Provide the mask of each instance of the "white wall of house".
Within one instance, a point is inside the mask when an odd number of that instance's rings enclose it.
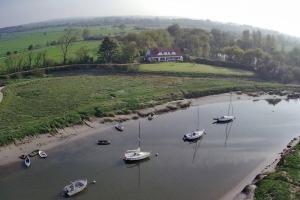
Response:
[[[177,56],[176,53],[177,52],[171,51],[160,52],[156,55],[158,56],[151,56],[151,52],[149,48],[146,53],[146,58],[148,62],[164,62],[179,61],[183,61],[183,56]]]
[[[183,61],[183,56],[164,56],[160,57],[148,57],[148,61],[151,62],[167,62],[171,61],[169,62],[174,61]]]

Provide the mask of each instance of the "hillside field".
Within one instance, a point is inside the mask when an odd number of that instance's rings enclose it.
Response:
[[[0,40],[0,58],[5,57],[8,51],[12,52],[17,51],[22,53],[27,51],[29,45],[38,45],[42,48],[46,48],[47,42],[58,41],[62,35],[66,27],[54,27],[52,28],[47,28],[35,30],[33,31],[17,32],[6,34],[1,35]],[[80,37],[83,30],[86,29],[90,30],[91,35],[106,36],[113,36],[125,34],[129,32],[136,31],[129,27],[125,28],[122,28],[106,26],[90,26],[92,27],[86,26],[88,27],[71,27],[78,31]]]

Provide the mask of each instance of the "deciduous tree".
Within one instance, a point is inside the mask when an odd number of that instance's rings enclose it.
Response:
[[[63,59],[63,64],[66,64],[67,60],[67,59],[69,48],[73,42],[77,40],[78,32],[76,30],[68,28],[68,29],[65,30],[63,35],[60,39],[59,41],[61,50],[62,51]]]
[[[98,51],[98,58],[103,59],[104,62],[107,63],[112,63],[112,59],[117,50],[118,46],[118,45],[117,41],[108,37],[105,37]]]

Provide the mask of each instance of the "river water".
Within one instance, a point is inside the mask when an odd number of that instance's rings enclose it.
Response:
[[[130,200],[170,200],[195,199],[212,200],[219,199],[256,171],[261,169],[272,161],[291,139],[300,134],[300,100],[280,101],[276,106],[269,104],[263,100],[255,102],[249,100],[233,102],[234,114],[237,118],[232,124],[212,124],[212,118],[226,113],[228,103],[217,103],[191,107],[187,109],[165,114],[158,116],[152,121],[140,119],[142,130],[142,150],[151,151],[153,155],[150,160],[137,164],[125,164],[120,158],[127,149],[133,149],[137,147],[138,121],[129,121],[124,124],[126,129],[122,134],[109,127],[95,134],[59,147],[47,152],[49,157],[45,160],[37,158],[32,159],[32,166],[28,169],[24,169],[19,163],[4,167],[0,169],[0,200],[41,200],[64,199],[61,194],[62,188],[72,180],[80,178],[88,178],[89,181],[96,180],[97,184],[89,184],[87,190],[71,198],[78,200],[97,200],[102,199],[117,200],[121,199]],[[197,143],[182,142],[182,135],[197,128],[197,112],[198,108],[200,113],[200,126],[207,130],[207,134]],[[97,139],[108,139],[113,142],[108,146],[96,146]],[[155,153],[160,153],[156,158]]]

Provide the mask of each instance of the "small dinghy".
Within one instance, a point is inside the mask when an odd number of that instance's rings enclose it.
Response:
[[[150,115],[149,113],[148,119],[149,121],[153,120],[154,116],[154,114],[152,112]]]
[[[28,155],[23,155],[25,154],[21,155],[20,154],[19,158],[24,160],[27,156]]]
[[[84,190],[87,186],[87,179],[81,179],[73,181],[70,184],[64,187],[64,191],[65,195],[69,197],[73,196],[78,193]]]
[[[38,153],[41,158],[47,158],[47,154],[43,151],[40,150]]]
[[[217,123],[227,123],[231,122],[236,118],[234,116],[226,115],[218,118],[214,118],[216,124]]]
[[[205,130],[204,129],[202,130],[198,131],[200,130],[198,130],[191,133],[188,133],[184,135],[183,140],[187,141],[191,141],[199,139],[205,134]]]
[[[27,154],[31,157],[33,157],[39,154],[39,150],[35,150],[33,151],[29,154]]]
[[[31,163],[29,155],[28,157],[27,155],[24,161],[24,165],[28,168],[29,167]]]
[[[124,126],[120,123],[119,123],[114,126],[116,130],[120,131],[124,131]]]
[[[96,144],[101,145],[107,145],[111,144],[111,141],[107,140],[98,140],[98,143]]]

